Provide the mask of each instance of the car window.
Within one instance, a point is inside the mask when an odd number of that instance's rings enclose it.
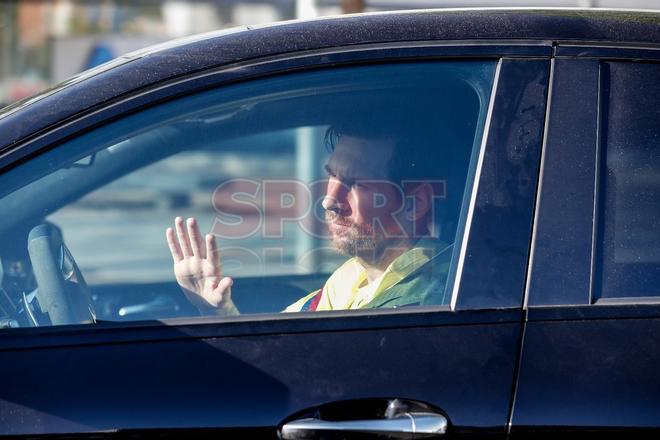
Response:
[[[602,70],[602,103],[600,185],[598,217],[598,238],[596,273],[596,297],[603,298],[660,296],[660,236],[658,232],[660,225],[660,124],[660,64],[620,63],[603,63]]]
[[[189,316],[419,307],[449,304],[452,288],[449,284],[465,218],[495,72],[495,61],[446,61],[336,68],[267,77],[209,90],[152,107],[97,128],[11,169],[0,177],[0,210],[13,213],[0,227],[3,276],[0,309],[6,322],[21,326],[149,319]]]

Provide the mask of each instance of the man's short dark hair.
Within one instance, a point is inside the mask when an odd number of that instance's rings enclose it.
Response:
[[[442,170],[446,161],[442,157],[442,145],[439,145],[440,139],[431,137],[429,133],[423,132],[412,132],[395,127],[374,126],[369,124],[338,124],[330,126],[326,131],[324,141],[327,152],[333,152],[341,136],[349,136],[378,141],[379,140],[394,142],[394,148],[388,164],[388,176],[393,182],[400,183],[405,180],[443,180]]]

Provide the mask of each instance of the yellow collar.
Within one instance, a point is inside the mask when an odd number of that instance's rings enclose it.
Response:
[[[422,239],[416,243],[414,247],[400,255],[389,265],[381,276],[369,283],[367,281],[366,270],[357,258],[351,258],[333,273],[327,281],[323,289],[323,295],[316,310],[356,309],[363,307],[385,291],[395,285],[432,259],[436,255],[447,248],[446,244],[434,239]]]

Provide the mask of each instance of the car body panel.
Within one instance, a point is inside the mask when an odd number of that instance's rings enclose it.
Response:
[[[513,418],[513,432],[523,435],[537,432],[552,435],[572,433],[579,439],[589,430],[600,435],[615,434],[626,429],[647,428],[648,432],[641,431],[638,435],[656,433],[660,425],[658,415],[660,411],[660,380],[656,372],[660,357],[658,350],[649,349],[660,333],[657,306],[647,311],[654,316],[636,318],[623,316],[624,310],[609,310],[610,315],[617,314],[616,318],[579,318],[555,320],[535,319],[532,312],[526,326],[518,387]],[[552,417],[548,418],[547,411],[553,409]],[[612,306],[601,306],[597,308],[612,308]]]
[[[287,416],[310,407],[331,401],[371,397],[411,398],[433,404],[447,412],[457,429],[480,428],[503,437],[508,410],[520,325],[517,321],[494,324],[330,331],[196,338],[183,336],[177,340],[96,344],[0,352],[0,361],[8,366],[3,368],[2,401],[0,407],[2,434],[29,434],[94,432],[112,429],[183,428],[271,428],[274,435],[276,426]],[[31,390],[38,383],[42,384],[42,393],[25,392],[26,383]],[[25,368],[29,365],[48,365],[47,370]],[[483,369],[484,374],[474,377],[474,369]],[[7,382],[18,375],[22,381]]]

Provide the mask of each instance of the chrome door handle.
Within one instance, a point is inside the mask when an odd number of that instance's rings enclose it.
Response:
[[[413,412],[399,414],[391,418],[370,420],[328,421],[312,418],[301,419],[289,422],[283,425],[281,429],[281,439],[286,440],[293,440],[310,437],[311,432],[326,432],[330,431],[383,434],[406,434],[441,435],[446,433],[448,421],[443,415],[431,413]]]

